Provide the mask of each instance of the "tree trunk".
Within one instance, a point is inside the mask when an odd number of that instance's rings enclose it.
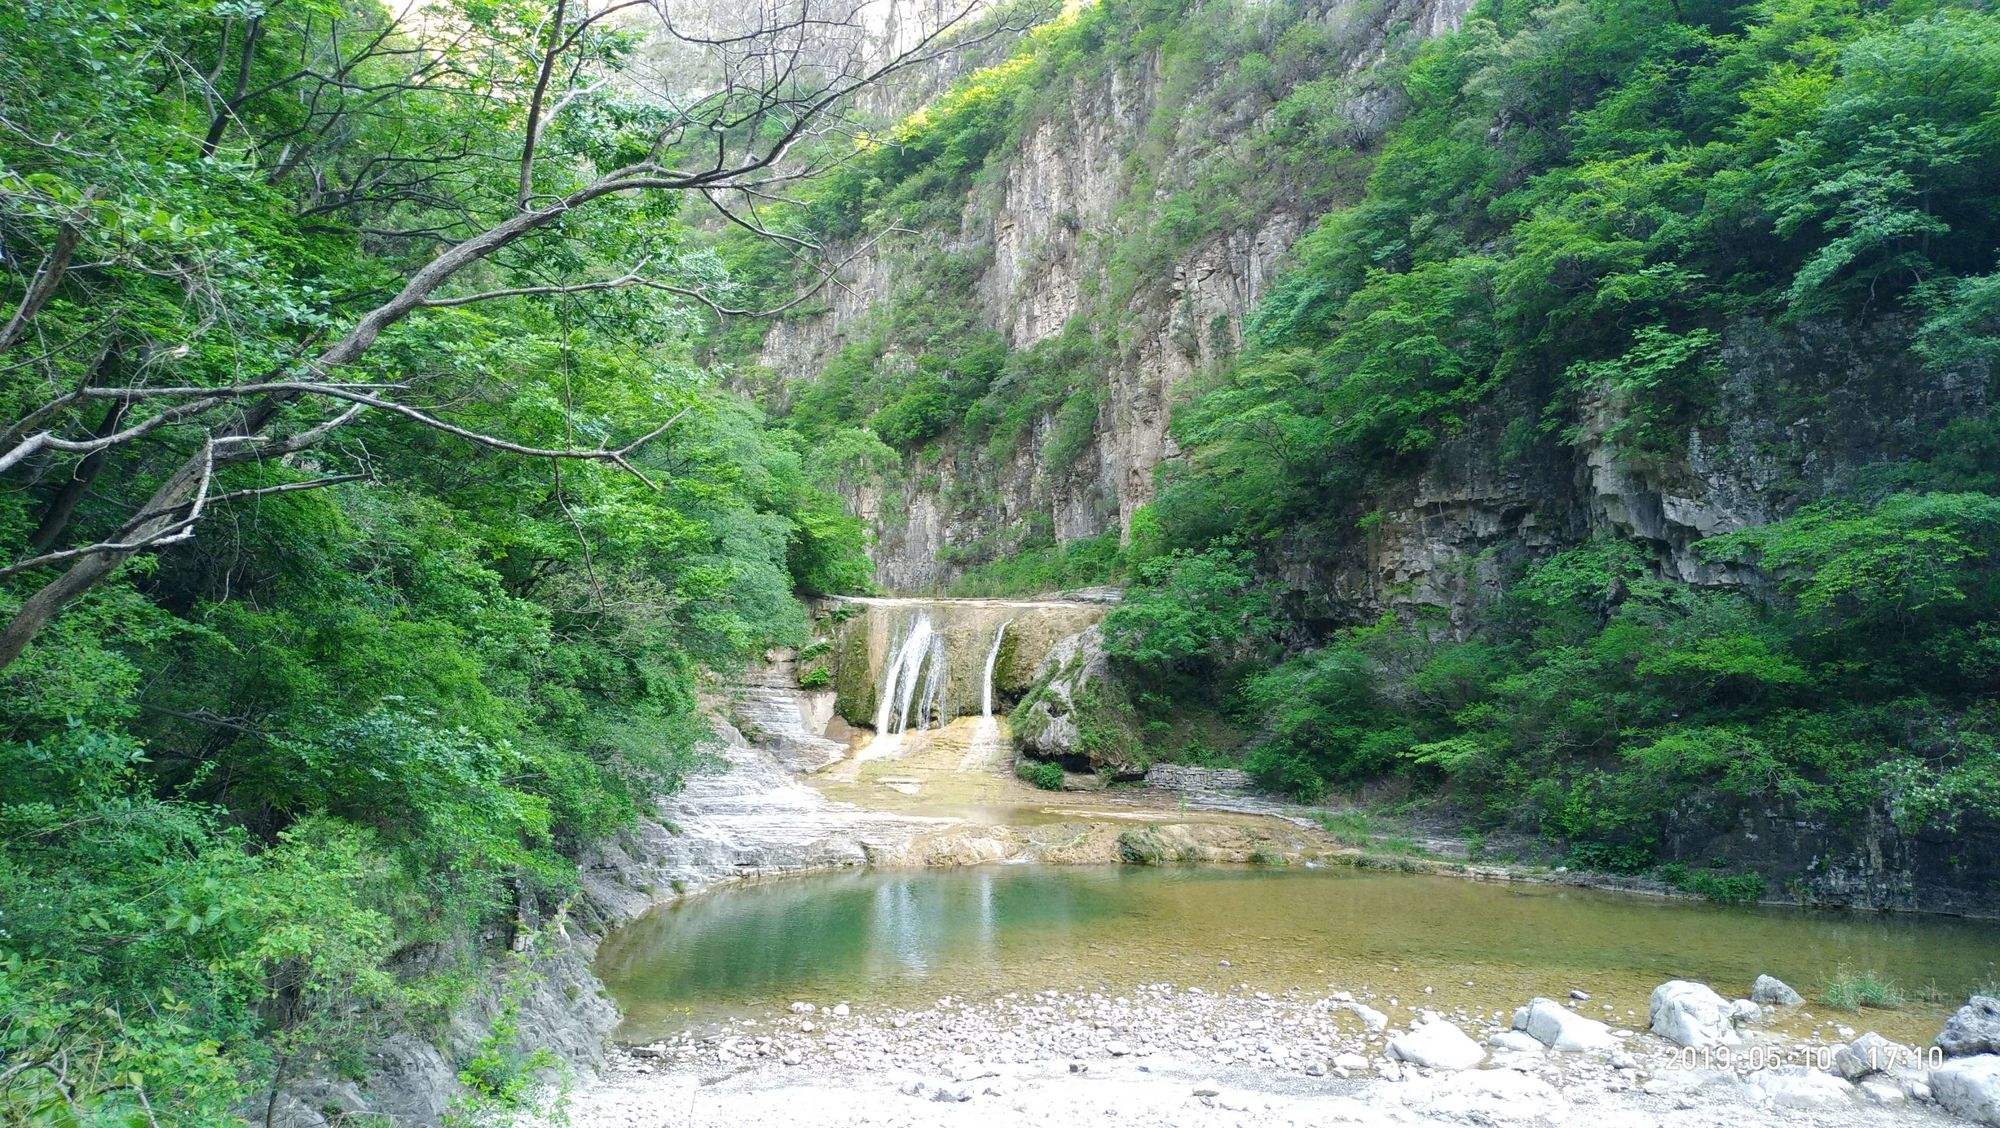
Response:
[[[94,587],[137,551],[103,552],[82,557],[62,575],[30,596],[0,633],[0,670],[16,660],[40,630],[71,601]],[[200,478],[203,462],[199,455],[182,464],[156,491],[140,511],[158,514],[126,531],[121,540],[140,541],[172,524],[177,519],[171,508],[190,499]]]
[[[109,448],[88,454],[78,465],[49,502],[37,527],[29,539],[27,555],[33,556],[49,551],[68,525],[76,507],[103,468],[109,456]],[[93,434],[100,439],[116,431],[129,405],[127,401],[117,401],[110,406]]]

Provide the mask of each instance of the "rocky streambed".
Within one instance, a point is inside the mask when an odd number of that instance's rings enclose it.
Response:
[[[1754,1124],[1939,1126],[1964,1123],[1936,1102],[1939,1072],[1995,1058],[1964,1058],[1935,1070],[1935,1052],[1859,1040],[1866,1055],[1846,1063],[1853,1041],[1794,1038],[1761,1030],[1754,1005],[1723,1000],[1720,1014],[1700,1014],[1705,989],[1691,983],[1635,1026],[1601,1025],[1583,1015],[1590,997],[1538,1000],[1514,1014],[1453,1005],[1441,991],[1413,1012],[1367,989],[1258,991],[1246,985],[1217,990],[1150,982],[1124,992],[1020,992],[972,1002],[947,995],[921,1007],[867,1008],[832,999],[802,1000],[704,1032],[688,1032],[621,1052],[601,1084],[577,1095],[565,1110],[575,1126],[772,1123],[795,1125],[1402,1125],[1447,1124],[1732,1126]]]

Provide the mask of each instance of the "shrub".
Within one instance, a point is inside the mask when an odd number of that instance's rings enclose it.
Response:
[[[1352,847],[1366,847],[1373,839],[1372,827],[1373,819],[1366,811],[1356,809],[1333,812],[1317,812],[1314,817],[1322,829],[1340,845]]]
[[[1254,558],[1245,550],[1222,546],[1198,552],[1179,552],[1139,564],[1136,583],[1104,622],[1106,652],[1149,670],[1191,672],[1212,664],[1240,659],[1262,648],[1272,627],[1272,592],[1256,575]]]
[[[1048,761],[1024,760],[1017,764],[1016,773],[1019,778],[1040,789],[1052,791],[1061,790],[1064,784],[1064,772],[1059,764]]]
[[[1713,873],[1688,873],[1675,883],[1682,889],[1719,903],[1734,904],[1753,904],[1762,899],[1767,890],[1767,883],[1762,875],[1755,873],[1714,874]]]

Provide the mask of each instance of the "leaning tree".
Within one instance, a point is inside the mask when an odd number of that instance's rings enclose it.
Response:
[[[535,444],[455,421],[450,394],[421,372],[388,372],[378,353],[385,334],[437,310],[643,287],[717,317],[773,314],[834,283],[840,266],[801,226],[772,220],[803,184],[862,149],[855,95],[1035,17],[971,23],[981,0],[958,0],[917,27],[885,20],[904,0],[785,0],[700,6],[665,0],[552,0],[419,4],[393,16],[372,0],[284,0],[204,5],[129,25],[79,0],[44,0],[0,21],[0,251],[7,306],[0,328],[0,482],[37,490],[34,511],[0,577],[13,579],[20,603],[0,633],[0,668],[12,663],[53,618],[135,556],[187,540],[217,511],[243,499],[358,480],[374,473],[364,453],[338,439],[355,420],[376,415],[523,457],[601,462],[647,477],[634,455],[677,422],[671,411],[642,433],[581,446]],[[712,222],[768,240],[793,260],[791,292],[757,309],[725,277],[670,252],[613,263],[577,249],[624,220],[616,208],[664,198],[697,203]],[[385,269],[357,292],[294,295],[284,317],[257,309],[257,268],[213,210],[248,193],[277,194],[300,231],[336,231]],[[68,41],[94,36],[97,57],[128,57],[130,67],[67,74]],[[115,499],[113,519],[76,520],[84,496]],[[277,463],[289,470],[277,483],[239,471]]]

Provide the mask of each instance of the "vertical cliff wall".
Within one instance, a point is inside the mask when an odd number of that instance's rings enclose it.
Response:
[[[896,306],[961,305],[1016,354],[1067,344],[1083,374],[1070,396],[1036,410],[1012,443],[957,427],[902,454],[899,467],[847,477],[842,492],[875,533],[878,580],[891,591],[935,591],[965,567],[1027,546],[1129,532],[1136,511],[1152,496],[1155,467],[1177,452],[1168,430],[1171,409],[1197,375],[1233,355],[1286,250],[1314,216],[1352,195],[1366,158],[1334,176],[1300,170],[1279,157],[1288,96],[1310,83],[1325,94],[1314,125],[1338,124],[1338,139],[1361,155],[1396,113],[1381,72],[1425,37],[1456,26],[1470,0],[1312,0],[1306,3],[1232,6],[1189,6],[1183,40],[1209,35],[1219,42],[1142,51],[1068,73],[1021,132],[992,154],[971,189],[944,209],[952,218],[883,238],[849,264],[821,307],[773,325],[761,344],[759,398],[780,410],[860,339],[888,337],[872,363],[889,372],[914,363],[922,342],[894,339]],[[1285,70],[1287,44],[1310,39],[1312,52],[1275,77],[1244,76],[1241,60],[1270,53],[1272,71]],[[926,265],[948,259],[962,265],[949,291],[918,278]]]

